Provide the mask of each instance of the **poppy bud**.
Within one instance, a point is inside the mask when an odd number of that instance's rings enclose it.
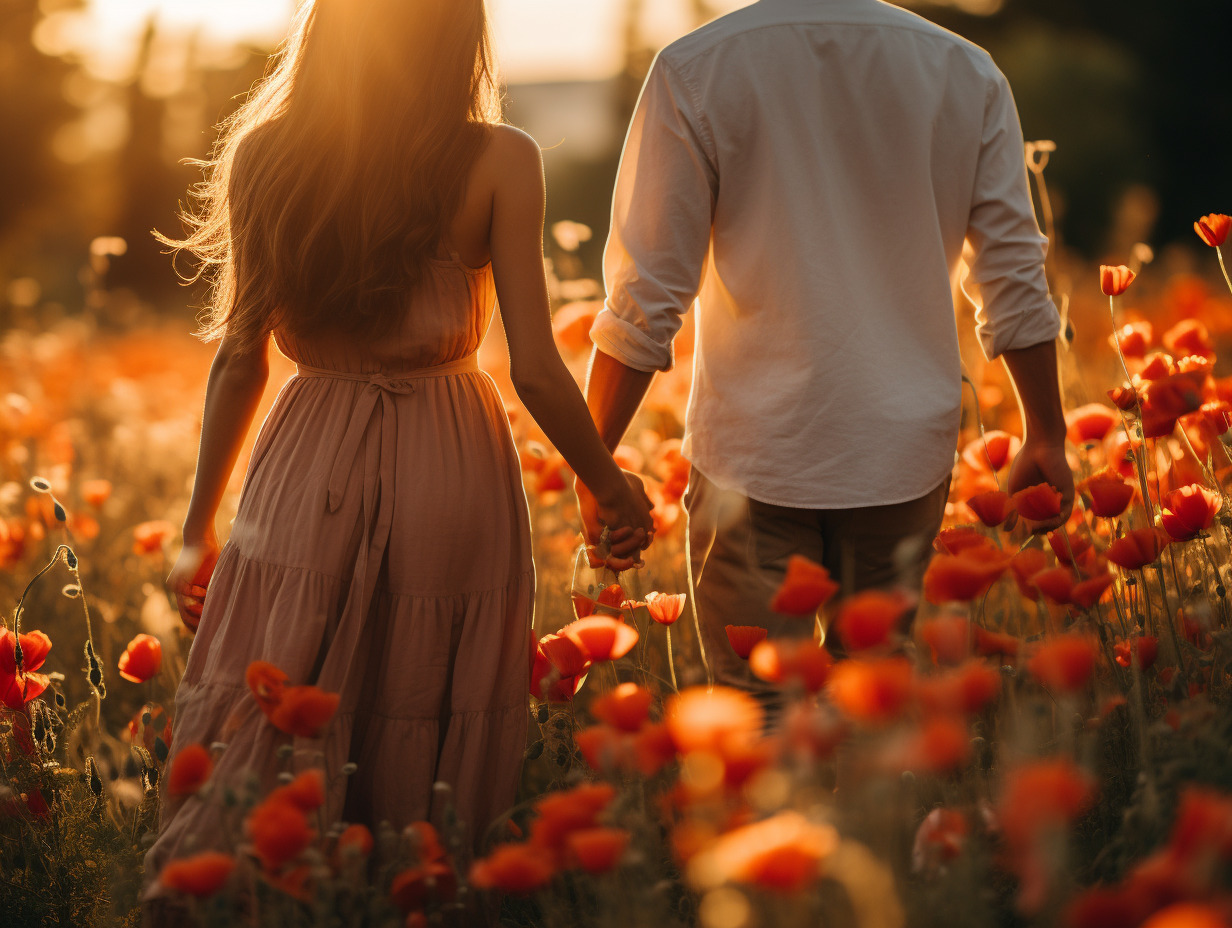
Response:
[[[1136,277],[1136,273],[1124,265],[1114,266],[1102,265],[1100,269],[1100,279],[1102,292],[1108,296],[1118,296],[1123,294]]]
[[[1207,246],[1218,247],[1224,244],[1232,227],[1232,218],[1224,214],[1210,214],[1203,217],[1194,223],[1195,231]]]

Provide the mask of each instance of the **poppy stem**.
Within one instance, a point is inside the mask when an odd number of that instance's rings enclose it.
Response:
[[[670,626],[664,626],[665,631],[666,658],[671,680],[671,684],[673,692],[679,692],[674,666],[674,660],[672,647]]]
[[[1223,257],[1221,246],[1216,246],[1216,251],[1223,276],[1230,290],[1232,290],[1232,278],[1229,277],[1229,273]]]

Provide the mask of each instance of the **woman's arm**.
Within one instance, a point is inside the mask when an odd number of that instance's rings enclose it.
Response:
[[[487,155],[500,165],[494,184],[490,243],[498,300],[509,346],[511,377],[519,398],[581,481],[595,494],[602,522],[614,530],[629,529],[613,536],[612,555],[627,560],[641,548],[652,530],[651,507],[639,481],[627,479],[601,440],[580,390],[560,356],[552,335],[548,294],[543,265],[544,182],[541,155],[537,144],[527,135],[502,126]]]
[[[189,627],[195,629],[206,582],[218,549],[214,521],[224,493],[268,380],[268,338],[257,348],[241,353],[224,335],[211,366],[206,392],[199,452],[193,490],[183,528],[184,547],[167,580],[168,589],[175,595],[182,619]]]

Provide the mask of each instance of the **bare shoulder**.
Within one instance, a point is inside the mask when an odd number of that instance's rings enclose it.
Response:
[[[542,188],[542,152],[537,142],[527,133],[515,127],[503,124],[492,126],[490,138],[476,166],[494,191],[507,191],[523,189],[528,186]]]

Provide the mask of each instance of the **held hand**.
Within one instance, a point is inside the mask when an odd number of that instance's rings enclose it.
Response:
[[[1028,487],[1041,483],[1047,483],[1062,494],[1059,514],[1048,521],[1033,524],[1033,533],[1039,534],[1051,531],[1065,524],[1071,513],[1075,491],[1072,472],[1066,458],[1063,441],[1033,441],[1028,437],[1015,457],[1008,479],[1008,491],[1011,495]]]
[[[216,538],[212,535],[190,544],[186,543],[166,580],[167,591],[173,596],[182,621],[189,630],[195,632],[200,619],[207,588],[218,558],[219,548]]]
[[[626,484],[610,499],[599,501],[581,481],[575,483],[586,541],[589,546],[599,546],[605,527],[611,529],[608,539],[611,548],[605,564],[610,570],[621,571],[640,565],[640,551],[650,545],[654,534],[654,524],[650,513],[653,507],[645,492],[641,477],[625,471]]]

